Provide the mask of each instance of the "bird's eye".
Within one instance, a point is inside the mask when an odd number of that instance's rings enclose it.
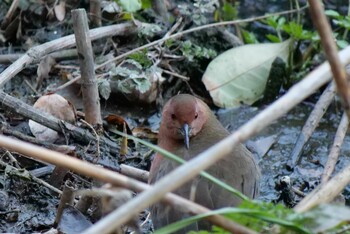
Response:
[[[171,114],[171,117],[174,121],[176,119],[176,115],[175,114]]]
[[[198,113],[195,114],[195,119],[199,118],[198,117]]]

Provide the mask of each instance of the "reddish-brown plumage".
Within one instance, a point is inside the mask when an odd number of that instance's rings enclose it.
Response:
[[[200,100],[188,94],[180,94],[170,99],[163,108],[162,116],[162,120],[159,132],[158,146],[171,152],[187,160],[189,160],[229,135],[228,131],[224,128],[206,104]],[[244,146],[240,144],[233,149],[232,153],[209,168],[207,172],[220,179],[237,189],[250,198],[254,198],[258,195],[259,181],[259,170],[251,154]],[[178,194],[186,198],[190,198],[190,194],[195,190],[195,202],[207,207],[211,209],[215,209],[228,206],[236,206],[242,201],[223,189],[203,178],[198,177],[175,191]],[[156,229],[189,216],[176,209],[170,207],[160,203],[151,207],[152,220]],[[163,156],[157,153],[152,163],[150,174],[149,182],[154,183],[162,177],[174,169],[179,164],[163,158]],[[204,222],[199,222],[178,233],[182,233],[190,230],[209,229],[208,223]],[[189,137],[189,142],[185,143],[187,132]]]

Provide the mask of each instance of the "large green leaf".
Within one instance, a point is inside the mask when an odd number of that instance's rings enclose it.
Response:
[[[260,98],[264,92],[265,87],[272,63],[276,57],[280,57],[286,62],[288,58],[290,42],[290,39],[282,43],[272,43],[248,45],[234,48],[227,51],[215,58],[208,66],[203,76],[202,80],[210,94],[215,104],[220,107],[233,107],[241,105],[242,103],[250,105]]]
[[[141,9],[142,8],[142,4],[140,0],[119,0],[122,7],[124,11],[128,12],[133,13]]]

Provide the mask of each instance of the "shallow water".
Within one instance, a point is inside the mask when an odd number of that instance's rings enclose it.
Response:
[[[276,199],[279,193],[275,191],[275,183],[281,176],[288,175],[291,177],[293,186],[298,187],[304,184],[310,187],[303,192],[307,193],[312,190],[314,186],[318,184],[328,157],[329,149],[333,143],[334,136],[341,118],[341,113],[332,106],[321,120],[319,125],[303,149],[302,155],[302,159],[293,172],[286,170],[286,164],[289,159],[294,147],[296,141],[304,124],[313,108],[313,104],[305,103],[299,105],[287,114],[278,120],[250,140],[255,141],[273,135],[277,135],[276,141],[265,155],[261,156],[257,156],[262,173],[262,177],[260,187],[260,199],[266,201],[272,201]],[[217,114],[220,121],[232,131],[238,128],[262,110],[252,107],[245,106],[236,109],[224,110],[219,110]],[[336,172],[349,164],[350,146],[350,137],[346,135],[336,167]],[[346,190],[344,194],[347,199],[348,190]]]

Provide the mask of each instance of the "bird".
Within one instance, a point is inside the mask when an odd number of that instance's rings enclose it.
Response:
[[[218,120],[206,103],[199,99],[189,94],[178,94],[171,98],[163,107],[162,116],[158,137],[158,146],[188,161],[228,136],[230,133]],[[259,187],[260,171],[256,162],[251,152],[242,144],[238,144],[231,153],[207,169],[205,171],[230,185],[252,199],[256,198],[259,193]],[[192,199],[193,201],[210,209],[238,206],[243,200],[215,184],[204,178],[197,176],[197,177],[174,191],[174,193],[188,199]],[[174,222],[190,217],[190,215],[162,203],[156,203],[150,207],[152,220],[155,230]],[[162,154],[156,153],[151,165],[148,184],[153,184],[180,165],[176,162],[164,158]],[[210,230],[211,226],[207,221],[199,221],[176,233],[185,233],[192,230]]]

